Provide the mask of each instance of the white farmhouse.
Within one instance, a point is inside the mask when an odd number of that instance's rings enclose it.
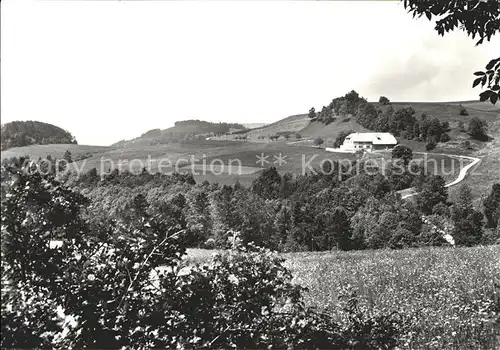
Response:
[[[343,143],[340,147],[341,150],[348,151],[367,150],[365,151],[383,150],[387,150],[392,148],[398,143],[395,137],[390,133],[352,133],[346,137]]]

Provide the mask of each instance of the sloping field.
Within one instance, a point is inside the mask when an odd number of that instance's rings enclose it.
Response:
[[[86,157],[86,159],[75,164],[82,172],[94,168],[106,172],[113,168],[138,170],[145,166],[155,172],[160,167],[162,171],[168,172],[189,164],[192,156],[200,163],[204,160],[209,163],[217,158],[226,163],[230,160],[240,159],[243,166],[261,168],[273,165],[280,171],[301,172],[306,165],[317,166],[321,161],[329,159],[352,158],[353,155],[327,153],[322,149],[310,148],[312,140],[319,136],[325,140],[324,146],[331,145],[341,131],[348,130],[362,132],[367,130],[355,122],[355,117],[339,116],[329,125],[309,120],[307,114],[300,114],[285,118],[269,125],[248,131],[249,140],[245,142],[229,139],[235,135],[229,135],[227,140],[187,141],[170,144],[131,143],[126,147],[117,149],[108,147],[77,145],[37,145],[10,149],[2,153],[2,158],[29,155],[34,158],[50,156],[60,158],[68,148],[75,159]],[[480,165],[476,170],[479,174],[465,180],[473,189],[474,195],[478,198],[489,192],[493,183],[500,181],[500,106],[473,101],[442,103],[402,102],[392,103],[395,108],[411,105],[416,111],[417,118],[423,113],[434,116],[450,123],[452,140],[447,143],[441,143],[429,154],[445,153],[453,155],[466,155],[482,158]],[[469,139],[468,135],[455,129],[459,121],[468,122],[473,115],[489,121],[489,133],[494,139],[489,142],[472,141],[473,150],[464,150],[461,144],[462,140]],[[270,142],[266,136],[285,132],[297,132],[302,135],[302,141],[297,142],[294,137],[287,141]],[[224,172],[219,175],[207,174],[200,177],[194,176],[198,180],[222,181],[226,183],[235,182],[235,175]],[[459,170],[455,162],[445,157],[444,171],[438,172],[450,180]],[[425,143],[409,140],[400,140],[401,144],[408,146],[415,152],[425,152]],[[237,176],[239,181],[247,183],[257,175],[247,169]],[[263,166],[257,165],[258,157],[262,152],[267,157]],[[460,104],[468,110],[470,116],[459,116]],[[281,165],[275,163],[280,152],[286,157]],[[258,136],[265,136],[266,140],[257,141]],[[313,162],[308,162],[313,157]]]
[[[23,157],[28,155],[33,159],[37,159],[40,157],[45,158],[49,155],[53,158],[62,158],[65,152],[68,150],[72,153],[72,158],[77,159],[83,157],[88,157],[104,153],[112,149],[106,146],[74,145],[76,144],[50,144],[48,145],[34,145],[12,148],[1,152],[1,158],[5,159],[13,157]]]
[[[459,104],[457,105],[463,104],[461,105],[467,108],[471,108],[478,111],[491,112],[500,111],[500,106],[498,103],[494,105],[489,102],[471,101],[466,101],[462,102],[452,102],[449,104]]]
[[[485,144],[482,148],[475,151],[472,156],[482,159],[478,166],[473,168],[471,176],[470,176],[463,181],[470,186],[475,200],[475,204],[479,204],[483,196],[489,194],[494,183],[500,183],[500,113],[497,113],[497,118],[489,123],[489,134],[493,139]],[[456,194],[456,188],[450,192],[452,199]],[[497,102],[498,109],[500,112],[500,104]]]
[[[253,142],[268,142],[268,136],[277,134],[278,133],[294,133],[299,132],[303,129],[309,124],[310,120],[307,114],[300,114],[287,117],[276,122],[258,128],[252,129],[245,133],[249,139]],[[235,138],[241,136],[241,134],[237,135],[226,135],[219,137],[212,138],[219,140],[235,140]],[[259,136],[262,136],[266,138],[265,140],[259,140]]]
[[[117,168],[123,170],[137,171],[149,165],[152,171],[156,171],[160,168],[166,172],[172,171],[176,166],[179,167],[190,162],[192,157],[199,160],[210,157],[215,157],[237,151],[252,149],[257,149],[262,146],[257,144],[227,141],[188,141],[180,143],[141,146],[116,149],[108,151],[77,163],[83,172],[95,167],[100,172],[105,172]]]
[[[354,117],[343,116],[339,116],[331,123],[327,125],[323,124],[324,123],[314,121],[309,123],[304,129],[300,131],[301,135],[306,138],[313,139],[319,137],[323,138],[325,141],[325,145],[329,145],[333,144],[339,133],[343,131],[352,130],[355,132],[365,132],[370,131],[356,122]]]
[[[416,111],[415,115],[418,117],[423,113],[437,117],[443,121],[447,121],[451,123],[461,121],[467,122],[471,117],[478,117],[488,121],[492,121],[497,118],[500,111],[500,106],[495,106],[488,102],[471,101],[467,102],[446,102],[442,103],[438,102],[396,102],[392,103],[394,108],[398,108],[410,106]],[[460,116],[460,105],[466,108],[469,114],[468,116]]]
[[[107,147],[71,145],[44,145],[15,148],[1,153],[3,157],[24,156],[28,155],[32,158],[45,157],[50,154],[53,158],[61,158],[65,151],[69,149],[75,159],[85,155],[85,159],[70,163],[71,168],[82,174],[95,167],[99,173],[114,170],[140,172],[144,168],[149,171],[169,173],[174,171],[187,172],[192,172],[196,181],[200,182],[205,180],[227,184],[234,184],[236,180],[248,186],[263,169],[274,166],[281,172],[289,172],[300,173],[319,167],[322,162],[332,159],[353,159],[354,155],[333,154],[321,149],[310,147],[289,145],[285,143],[260,143],[206,140],[208,141],[192,141],[175,144],[134,147],[115,149]]]
[[[497,348],[498,344],[495,334],[494,314],[484,310],[493,310],[495,301],[495,281],[500,274],[500,247],[496,246],[469,248],[426,248],[418,249],[312,253],[297,253],[284,255],[296,281],[309,288],[307,295],[307,302],[312,305],[330,308],[334,310],[339,308],[339,296],[346,293],[346,285],[357,291],[362,303],[372,311],[397,312],[409,322],[406,336],[407,344],[405,348],[422,349],[462,349]]]
[[[217,158],[227,164],[231,161],[233,165],[235,160],[239,160],[243,166],[258,167],[262,169],[274,166],[281,172],[291,172],[297,174],[301,174],[319,166],[325,162],[336,160],[340,161],[345,160],[346,162],[357,158],[352,154],[326,152],[323,148],[316,148],[307,146],[289,145],[285,143],[273,143],[266,144],[258,149],[241,150],[206,159],[208,164]]]

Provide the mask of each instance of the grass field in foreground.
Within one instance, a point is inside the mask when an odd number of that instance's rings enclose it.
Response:
[[[404,317],[406,324],[402,337],[403,348],[418,348],[493,349],[500,345],[500,325],[494,322],[500,306],[498,286],[495,293],[495,281],[500,284],[500,246],[494,246],[467,248],[431,248],[396,250],[383,250],[344,252],[291,253],[283,255],[294,277],[294,281],[310,289],[305,296],[307,304],[327,308],[336,313],[339,306],[339,296],[349,288],[356,290],[363,304],[368,306],[374,313],[396,311]],[[188,252],[188,260],[192,262],[203,262],[215,251],[191,249]],[[494,312],[495,305],[497,312],[496,316]]]

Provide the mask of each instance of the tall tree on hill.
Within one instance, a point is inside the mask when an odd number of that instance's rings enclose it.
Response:
[[[394,113],[394,109],[392,105],[391,105],[384,111],[379,115],[375,123],[374,127],[375,131],[381,132],[385,132],[389,131],[390,125],[390,120],[391,120]]]
[[[277,240],[277,244],[279,248],[283,247],[287,239],[291,232],[293,226],[292,223],[292,213],[288,203],[284,203],[281,207],[274,219],[273,226],[274,230],[277,235],[276,240]]]
[[[338,249],[345,250],[350,249],[351,245],[351,233],[350,222],[349,217],[347,212],[344,208],[339,206],[334,209],[330,216],[331,224],[332,236],[336,245]]]
[[[469,123],[468,131],[471,136],[472,137],[478,140],[487,140],[488,137],[487,134],[488,125],[486,121],[481,119],[477,117],[472,117]]]
[[[379,103],[383,105],[387,105],[390,104],[390,100],[386,97],[384,96],[380,96],[379,101]]]
[[[375,124],[378,116],[378,113],[374,105],[370,103],[363,103],[361,104],[360,104],[356,113],[356,119],[357,123],[369,129],[373,129],[375,128]]]
[[[491,192],[488,197],[485,198],[483,202],[484,211],[488,224],[488,226],[493,228],[499,226],[500,218],[500,182],[493,185]]]
[[[406,165],[413,159],[413,154],[412,150],[408,147],[401,145],[397,145],[393,148],[392,153],[392,158],[395,159],[402,159]]]
[[[393,134],[398,135],[404,130],[411,131],[413,125],[415,120],[413,116],[415,114],[415,110],[411,107],[404,107],[395,111],[390,120],[390,129]]]
[[[479,36],[476,46],[482,44],[485,40],[490,41],[491,37],[500,31],[500,2],[497,0],[474,0],[460,1],[438,0],[402,0],[405,8],[415,16],[421,17],[424,14],[430,21],[434,15],[437,19],[435,29],[440,35],[458,28],[466,33],[474,39]],[[477,77],[473,83],[473,87],[480,85],[489,87],[485,91],[480,94],[480,101],[486,101],[489,99],[494,105],[500,97],[500,57],[490,61],[486,66],[486,72],[479,71],[474,73]]]
[[[315,109],[313,106],[309,111],[308,117],[312,119],[316,117],[316,114]]]
[[[465,184],[460,186],[459,190],[458,199],[455,204],[451,207],[451,217],[453,221],[454,227],[452,235],[457,245],[472,246],[480,243],[483,235],[482,225],[483,215],[481,212],[475,210],[472,204],[472,196],[470,187]]]
[[[435,142],[439,142],[443,133],[443,129],[442,125],[439,120],[440,119],[434,118],[433,117],[430,121],[428,130],[427,131],[427,135],[428,139],[433,141]]]

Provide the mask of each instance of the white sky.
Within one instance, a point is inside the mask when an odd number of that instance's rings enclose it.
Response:
[[[498,55],[500,36],[476,48],[473,40],[460,31],[439,37],[427,19],[413,19],[403,8],[401,2],[320,1],[94,1],[6,0],[1,3],[1,111],[2,123],[17,120],[38,120],[54,124],[71,132],[81,144],[107,145],[122,139],[135,137],[152,128],[168,128],[177,120],[192,119],[239,122],[272,122],[292,114],[305,113],[313,106],[317,109],[353,89],[370,100],[377,100],[382,94],[394,101],[444,101],[477,99],[480,90],[471,88],[474,71],[483,69],[487,62]]]

